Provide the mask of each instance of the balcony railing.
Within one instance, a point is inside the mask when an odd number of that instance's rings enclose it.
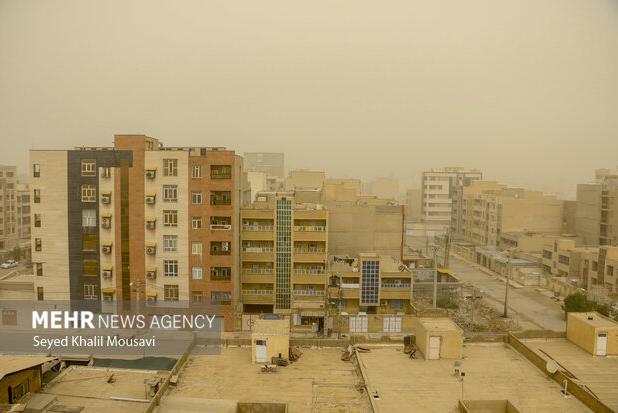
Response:
[[[360,283],[342,283],[341,286],[343,288],[353,289],[357,289],[360,288]]]
[[[220,206],[220,205],[222,206],[231,205],[231,199],[211,199],[210,203],[211,205]]]
[[[244,252],[251,253],[272,253],[273,251],[273,247],[243,247],[242,251]]]
[[[243,226],[243,231],[252,232],[272,232],[273,230],[273,226],[271,225],[247,225]]]
[[[227,250],[212,250],[211,248],[210,253],[210,255],[216,256],[220,256],[231,255],[231,251]]]
[[[325,232],[326,230],[326,226],[295,226],[294,229],[297,232]]]
[[[297,268],[293,271],[298,275],[320,275],[325,274],[325,270],[323,269],[319,269],[301,268]]]
[[[324,296],[325,292],[322,290],[294,290],[294,295],[305,296]]]
[[[294,251],[294,253],[299,254],[323,254],[325,253],[325,249],[317,249],[313,250],[309,249],[295,248]]]
[[[273,269],[271,268],[261,268],[257,269],[250,268],[242,270],[245,274],[256,275],[272,275],[273,273]]]
[[[210,224],[210,229],[213,230],[227,230],[227,231],[231,230],[232,226],[231,224]]]
[[[409,289],[411,286],[411,284],[403,283],[383,283],[381,286],[382,288],[387,289]]]
[[[245,295],[273,295],[273,290],[242,290],[242,294]]]

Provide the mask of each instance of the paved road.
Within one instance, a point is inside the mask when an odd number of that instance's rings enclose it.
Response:
[[[561,308],[561,304],[538,292],[535,287],[509,288],[509,315],[523,320],[542,328],[557,331],[565,331],[564,313]],[[463,282],[467,282],[482,290],[487,298],[486,302],[502,312],[504,304],[505,286],[504,282],[496,276],[489,275],[478,268],[461,259],[451,256],[450,267]]]

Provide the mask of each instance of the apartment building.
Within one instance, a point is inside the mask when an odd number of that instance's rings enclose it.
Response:
[[[239,243],[239,211],[246,197],[246,181],[243,177],[241,158],[225,148],[197,147],[165,147],[156,139],[142,135],[115,135],[114,147],[78,148],[71,150],[30,150],[30,161],[32,172],[32,258],[35,269],[35,288],[39,300],[84,300],[103,301],[108,308],[116,301],[144,300],[154,306],[177,302],[183,306],[193,301],[215,304],[225,319],[225,329],[232,330],[236,314],[240,315],[237,247]]]
[[[284,161],[284,153],[280,152],[246,152],[243,154],[244,158],[244,170],[251,172],[261,172],[266,174],[266,176],[273,177],[285,178]]]
[[[411,272],[397,260],[389,256],[384,256],[374,253],[361,253],[356,258],[340,257],[334,256],[330,264],[329,274],[330,278],[329,297],[331,304],[331,314],[338,314],[342,312],[352,315],[377,314],[401,314],[410,313],[413,300],[413,277]]]
[[[459,167],[446,167],[439,169],[434,169],[422,172],[421,200],[422,217],[425,223],[439,225],[447,228],[450,226],[458,227],[460,218],[456,215],[453,217],[451,213],[453,203],[460,202],[457,195],[462,187],[466,187],[473,181],[482,179],[482,172],[475,169],[467,169]]]
[[[324,171],[310,170],[304,169],[291,170],[285,180],[285,191],[293,191],[299,189],[314,188],[320,191],[326,179],[326,175]]]
[[[243,313],[272,313],[292,315],[295,324],[310,324],[315,323],[323,327],[327,279],[326,270],[328,251],[329,212],[318,204],[304,204],[296,202],[293,191],[288,193],[259,193],[257,199],[250,207],[241,208],[241,284]]]
[[[383,199],[391,199],[398,200],[400,196],[399,191],[399,179],[392,177],[378,177],[373,180],[367,184],[366,193]]]
[[[15,187],[16,213],[17,237],[21,240],[29,240],[31,232],[30,195],[30,189],[28,185],[23,183],[17,183]]]
[[[463,239],[476,245],[499,246],[503,233],[518,232],[532,232],[554,234],[559,234],[563,226],[563,203],[554,196],[518,188],[510,188],[495,182],[483,181],[476,181],[464,189],[458,213],[461,217],[461,228],[458,233]]]
[[[19,245],[20,241],[20,233],[24,232],[26,228],[22,226],[24,220],[21,206],[24,201],[22,198],[22,193],[18,191],[19,185],[17,182],[17,173],[16,166],[0,165],[0,259],[13,258],[13,249]]]
[[[618,172],[614,173],[607,172],[601,174],[597,172],[597,178],[595,183],[579,184],[577,188],[576,213],[575,220],[576,233],[582,237],[586,245],[595,246],[599,245],[618,246]]]

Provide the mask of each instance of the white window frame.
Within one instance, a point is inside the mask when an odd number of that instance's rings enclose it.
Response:
[[[163,185],[163,201],[166,202],[177,202],[178,198],[178,189],[177,185]]]
[[[203,246],[202,242],[192,242],[191,246],[192,248],[192,255],[197,255],[201,256],[203,251]]]
[[[192,194],[192,203],[195,204],[202,204],[203,200],[203,195],[201,191],[193,191]]]
[[[202,227],[202,218],[200,217],[192,217],[192,229],[201,229]]]
[[[178,159],[165,159],[163,160],[164,166],[163,168],[164,176],[177,176],[178,172]]]
[[[82,227],[96,227],[97,225],[97,219],[96,210],[94,209],[82,209]],[[88,216],[86,216],[86,213],[88,213]]]
[[[163,235],[163,251],[166,252],[176,252],[177,250],[178,240],[178,236],[176,235]]]
[[[192,267],[192,279],[195,280],[202,280],[203,278],[203,267],[199,266],[196,266]]]
[[[94,284],[84,284],[84,300],[96,300],[98,299],[98,295],[96,289],[97,286]]]
[[[163,213],[163,222],[164,226],[169,227],[177,227],[178,225],[178,211],[176,210],[164,210]]]
[[[164,273],[163,275],[167,277],[178,277],[178,273],[179,267],[178,260],[164,260],[163,263]]]
[[[198,178],[202,178],[202,165],[196,164],[195,163],[192,167],[192,178],[196,179]]]
[[[97,200],[97,190],[96,185],[92,184],[82,184],[81,187],[81,202],[96,202]]]
[[[96,160],[94,159],[82,159],[81,162],[81,176],[88,176],[93,177],[91,176],[96,176],[97,171]]]

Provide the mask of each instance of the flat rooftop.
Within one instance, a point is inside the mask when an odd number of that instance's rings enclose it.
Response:
[[[70,366],[47,385],[40,393],[56,396],[56,404],[69,407],[83,407],[82,413],[115,412],[140,413],[145,411],[148,406],[147,402],[114,400],[113,398],[146,399],[146,391],[145,380],[160,377],[166,377],[170,372],[160,372],[148,370],[136,370],[101,368],[82,366]],[[112,380],[108,381],[113,374]]]
[[[234,400],[244,402],[280,402],[287,403],[290,412],[299,413],[325,412],[330,413],[371,413],[368,397],[356,387],[361,381],[352,363],[339,360],[342,353],[341,348],[302,349],[303,353],[299,360],[285,367],[280,367],[274,373],[261,373],[259,364],[251,364],[251,348],[222,348],[220,355],[191,355],[180,372],[177,386],[170,389],[166,396],[186,400],[195,398],[202,399]]]
[[[445,317],[419,317],[419,322],[424,326],[427,331],[436,332],[454,331],[463,333],[463,330],[453,321],[449,318]]]
[[[569,315],[571,317],[576,318],[589,324],[595,327],[609,327],[616,328],[618,327],[618,323],[604,317],[596,312],[576,313],[571,312]],[[592,319],[588,319],[589,315]]]
[[[563,338],[556,339],[525,339],[521,340],[525,345],[547,360],[551,357],[560,365],[576,376],[579,381],[584,384],[604,403],[614,410],[618,411],[618,356],[595,357],[590,354],[568,340]]]
[[[388,347],[373,349],[368,353],[361,353],[360,358],[366,377],[369,394],[377,393],[380,400],[374,399],[379,412],[415,411],[433,413],[455,412],[459,399],[472,400],[486,400],[507,399],[522,412],[555,412],[568,413],[590,411],[574,397],[565,399],[560,392],[561,388],[558,384],[548,378],[526,359],[510,347],[502,343],[465,344],[462,360],[443,359],[439,360],[410,359],[402,351],[402,347]],[[463,381],[454,375],[455,362],[460,364],[457,368],[466,373]]]

